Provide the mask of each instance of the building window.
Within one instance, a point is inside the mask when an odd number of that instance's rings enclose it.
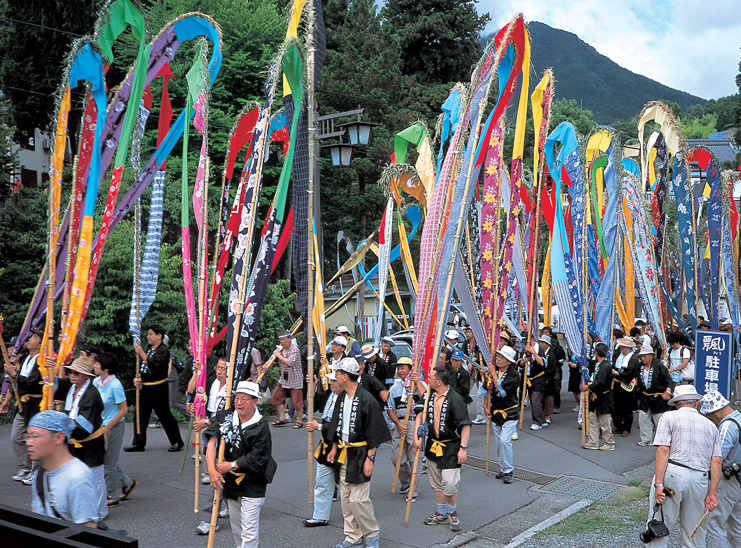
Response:
[[[37,174],[37,170],[30,170],[25,168],[21,170],[21,182],[24,188],[32,188],[38,186]]]

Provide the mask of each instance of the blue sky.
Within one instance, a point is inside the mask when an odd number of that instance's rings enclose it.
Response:
[[[491,32],[505,25],[512,16],[519,12],[523,13],[526,21],[539,21],[554,27],[573,32],[598,51],[623,67],[669,86],[708,99],[727,96],[738,92],[735,82],[741,58],[741,1],[734,0],[479,0],[478,12],[490,12],[491,22],[485,31]]]

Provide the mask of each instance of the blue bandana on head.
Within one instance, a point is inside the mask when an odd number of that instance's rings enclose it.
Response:
[[[456,349],[453,353],[451,357],[451,359],[453,359],[463,361],[465,355],[462,350],[458,349]]]
[[[63,432],[69,442],[72,432],[75,426],[73,421],[64,413],[50,410],[46,410],[34,415],[29,422],[29,427],[36,427],[55,432]]]

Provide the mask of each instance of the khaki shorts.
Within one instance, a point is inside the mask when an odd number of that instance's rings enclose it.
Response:
[[[435,492],[441,492],[446,496],[452,496],[457,493],[460,480],[461,468],[443,469],[439,469],[437,463],[431,460],[427,460],[428,470],[428,476],[431,488]]]

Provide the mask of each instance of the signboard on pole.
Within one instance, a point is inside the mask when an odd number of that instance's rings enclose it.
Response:
[[[697,330],[695,344],[695,388],[699,394],[715,391],[720,391],[725,398],[730,398],[730,386],[732,366],[732,334],[727,332],[720,332]]]

